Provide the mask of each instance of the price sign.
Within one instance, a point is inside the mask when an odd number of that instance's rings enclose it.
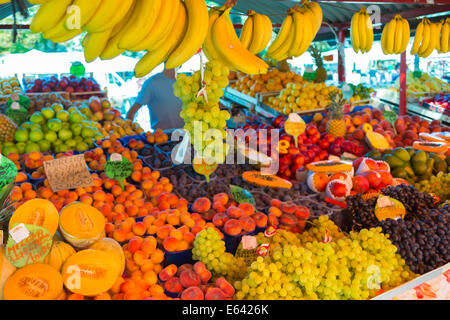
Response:
[[[201,158],[196,155],[194,158],[193,163],[193,168],[195,172],[205,177],[207,182],[209,183],[210,179],[210,175],[217,169],[217,163],[208,163],[205,159]]]
[[[17,168],[15,164],[9,159],[5,157],[0,154],[0,189],[7,185],[13,181],[14,181],[17,175]]]
[[[269,251],[270,244],[266,243],[268,244],[263,244],[258,247],[256,251],[257,254],[261,256],[266,256]]]
[[[117,180],[120,184],[123,190],[124,188],[124,179],[131,175],[132,171],[132,165],[130,161],[119,154],[113,153],[110,157],[110,159],[106,162],[105,167],[105,173],[109,178]]]
[[[242,244],[242,248],[245,250],[252,250],[257,248],[257,238],[253,236],[248,236],[244,235],[241,240]]]
[[[255,201],[253,195],[247,190],[237,186],[233,185],[229,185],[230,190],[235,201],[239,203],[249,203],[255,206]]]
[[[300,136],[305,131],[306,127],[306,125],[302,118],[297,114],[295,113],[291,113],[288,118],[285,124],[285,131],[290,135],[294,137],[295,144],[298,149],[298,136]]]
[[[47,255],[50,251],[52,244],[52,236],[46,229],[40,226],[24,224],[15,224],[15,227],[20,226],[20,228],[25,228],[25,230],[20,231],[16,234],[19,238],[17,243],[12,236],[9,237],[6,247],[6,257],[14,267],[20,268],[30,264],[42,263]],[[29,234],[24,238],[25,233]]]

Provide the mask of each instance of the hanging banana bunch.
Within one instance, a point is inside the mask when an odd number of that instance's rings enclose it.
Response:
[[[231,7],[223,7],[221,8],[214,8],[210,9],[209,14],[208,33],[203,44],[203,51],[209,60],[219,60],[234,70],[241,71],[248,74],[263,74],[267,73],[268,65],[248,49],[240,40],[236,33],[230,17],[230,13]],[[268,21],[262,22],[266,24],[263,39],[258,41],[258,46],[256,43],[252,46],[253,52],[261,52],[269,40],[265,40],[268,36],[269,30]],[[264,28],[255,22],[252,26],[252,38],[253,38],[255,28]],[[253,42],[251,38],[248,44],[250,48]],[[251,17],[254,18],[256,14],[251,13]],[[270,32],[271,30],[271,22],[270,24]]]
[[[446,18],[445,21],[442,21],[442,27],[440,37],[439,46],[439,50],[438,48],[439,53],[448,53],[450,49],[450,18]]]
[[[402,18],[398,13],[391,21],[386,24],[383,30],[381,40],[382,49],[384,54],[400,54],[405,51],[409,41],[410,35],[410,29],[409,24],[407,20]]]
[[[362,54],[369,52],[372,46],[373,42],[373,31],[372,22],[369,15],[368,15],[365,7],[362,7],[360,11],[354,14],[351,21],[351,26],[350,31],[352,47],[357,54],[360,50]]]
[[[252,53],[254,54],[258,54],[264,50],[268,44],[272,37],[272,25],[271,21],[269,17],[265,15],[259,14],[252,10],[249,10],[247,14],[248,18],[244,24],[241,34],[240,40],[244,47]]]
[[[428,57],[433,51],[435,49],[440,53],[445,53],[449,52],[450,42],[450,19],[448,18],[434,23],[424,17],[417,27],[411,52],[412,55],[418,54],[419,57]]]
[[[316,3],[314,3],[307,1],[302,2],[303,8],[297,5],[288,10],[288,14],[283,23],[277,37],[268,48],[267,55],[271,58],[277,61],[282,61],[289,57],[297,57],[306,52],[321,26],[322,22],[322,12],[320,6]]]

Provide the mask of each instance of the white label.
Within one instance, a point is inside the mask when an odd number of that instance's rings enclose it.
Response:
[[[377,204],[379,208],[382,208],[391,207],[395,205],[388,197],[384,196],[385,197],[379,197],[377,201]]]
[[[11,108],[14,110],[19,110],[20,108],[20,104],[16,102],[14,102],[11,104]]]
[[[18,243],[26,239],[30,234],[29,230],[26,227],[22,222],[15,227],[11,229],[9,233],[13,240],[17,243]]]
[[[243,249],[246,250],[252,250],[257,248],[257,241],[256,237],[252,236],[243,236],[241,240]]]
[[[113,153],[112,155],[111,153],[110,160],[115,162],[116,161],[121,162],[122,160],[122,155],[121,155],[117,153]]]

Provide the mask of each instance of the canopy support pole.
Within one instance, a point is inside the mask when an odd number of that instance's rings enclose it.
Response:
[[[339,83],[345,83],[346,79],[345,78],[345,29],[341,27],[338,31],[338,79]]]
[[[400,95],[399,114],[402,115],[406,115],[407,111],[407,102],[406,89],[407,83],[406,76],[407,69],[406,60],[406,52],[403,52],[400,57],[400,84],[399,82],[400,88]]]

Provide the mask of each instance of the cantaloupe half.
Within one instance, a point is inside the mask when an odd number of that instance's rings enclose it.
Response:
[[[121,268],[121,266],[115,255],[103,251],[91,249],[87,249],[78,252],[67,260],[63,267],[62,273],[65,287],[72,292],[84,295],[85,296],[93,296],[107,291],[113,286],[117,279]]]
[[[60,241],[54,241],[51,249],[44,261],[45,264],[48,264],[55,268],[56,270],[61,271],[62,266],[66,262],[68,258],[76,253],[75,249],[67,243]]]
[[[39,226],[43,227],[48,230],[51,235],[54,235],[58,227],[59,218],[58,211],[54,205],[50,201],[42,199],[34,199],[26,202],[18,207],[13,214],[10,220],[9,225],[9,229],[12,229],[16,223],[18,224],[22,223],[26,224]]]
[[[121,266],[119,275],[120,277],[123,273],[125,268],[125,256],[122,248],[120,244],[115,240],[111,238],[104,238],[97,241],[90,246],[89,245],[89,249],[99,250],[109,254],[115,257],[120,265]]]
[[[79,202],[75,202],[63,208],[60,214],[60,220],[59,224],[61,233],[66,240],[76,248],[85,248],[97,241],[105,236],[105,218],[99,210],[89,205]]]
[[[6,256],[5,249],[3,245],[0,245],[0,300],[3,300],[3,288],[5,283],[12,274],[16,271],[16,267],[12,265],[9,261]]]
[[[5,300],[56,300],[60,295],[63,289],[63,279],[60,273],[56,269],[49,265],[45,264],[30,264],[16,271],[5,283],[3,290]]]

